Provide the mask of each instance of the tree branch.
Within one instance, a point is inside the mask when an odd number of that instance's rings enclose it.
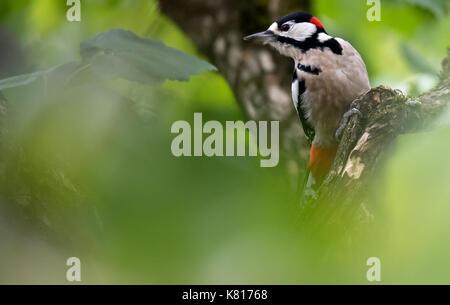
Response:
[[[353,115],[348,122],[344,131],[333,167],[327,179],[318,191],[317,197],[305,200],[303,208],[303,216],[307,219],[313,219],[322,223],[341,223],[357,219],[367,221],[372,217],[370,210],[364,203],[370,194],[370,183],[391,145],[398,135],[420,131],[427,129],[436,117],[443,112],[450,103],[450,48],[447,57],[443,63],[443,70],[440,83],[431,91],[416,98],[407,98],[398,91],[383,87],[374,88],[352,105],[360,111],[362,115]]]

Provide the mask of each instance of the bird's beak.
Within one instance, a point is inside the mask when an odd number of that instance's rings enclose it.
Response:
[[[252,40],[259,42],[265,43],[269,42],[275,38],[275,36],[274,32],[273,32],[269,30],[266,31],[257,33],[244,37],[243,39],[247,41]]]

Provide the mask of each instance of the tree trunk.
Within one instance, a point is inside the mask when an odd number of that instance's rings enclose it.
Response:
[[[176,22],[179,26],[192,40],[200,52],[206,55],[228,81],[244,114],[248,119],[261,120],[280,120],[281,132],[280,136],[281,148],[292,162],[288,162],[289,169],[293,175],[298,176],[298,168],[304,169],[304,162],[299,164],[300,160],[305,161],[308,154],[307,144],[296,112],[292,104],[290,84],[292,80],[293,63],[290,59],[283,57],[270,48],[242,41],[244,36],[264,30],[275,20],[281,16],[296,11],[309,11],[309,0],[251,0],[247,1],[229,0],[185,0],[182,8],[178,0],[161,0],[160,5],[162,12]]]

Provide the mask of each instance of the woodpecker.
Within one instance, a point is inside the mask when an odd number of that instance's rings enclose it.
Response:
[[[322,23],[315,17],[308,13],[298,12],[283,17],[275,21],[266,31],[246,36],[243,40],[254,40],[272,46],[281,54],[294,59],[294,69],[292,85],[292,95],[294,106],[298,113],[305,134],[311,146],[308,167],[316,185],[320,185],[328,173],[334,161],[338,145],[336,133],[345,114],[349,114],[351,103],[360,96],[368,92],[371,88],[365,63],[355,48],[348,42],[343,39],[331,36],[326,32]]]

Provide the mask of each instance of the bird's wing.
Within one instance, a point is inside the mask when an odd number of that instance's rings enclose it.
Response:
[[[294,68],[294,72],[292,86],[292,97],[303,128],[306,138],[311,146],[313,140],[315,136],[315,130],[308,121],[306,113],[303,107],[301,107],[302,101],[302,96],[306,89],[305,80],[298,78],[296,70]]]
[[[300,106],[301,102],[301,98],[299,95],[299,101],[300,101],[297,111],[298,109],[298,114],[300,118],[304,132],[310,145],[311,145],[314,139],[315,135],[315,130],[307,120],[306,118],[306,114],[303,108]]]

